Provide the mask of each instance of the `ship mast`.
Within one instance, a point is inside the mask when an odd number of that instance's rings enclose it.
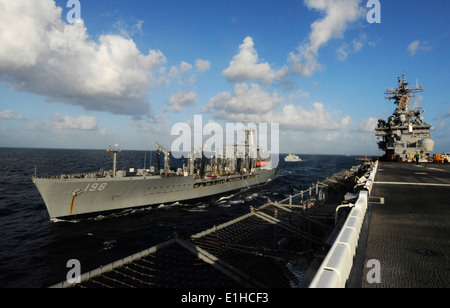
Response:
[[[385,99],[390,99],[388,100],[394,99],[399,111],[408,111],[409,103],[410,105],[411,98],[415,97],[415,93],[419,93],[424,91],[422,86],[413,88],[410,88],[408,84],[405,80],[405,74],[403,73],[401,78],[398,76],[398,85],[396,89],[387,89],[385,93]]]
[[[117,176],[116,175],[117,156],[117,152],[120,152],[121,150],[118,144],[115,144],[115,146],[113,149],[110,145],[109,148],[107,150],[108,152],[112,152],[113,154],[113,177]]]

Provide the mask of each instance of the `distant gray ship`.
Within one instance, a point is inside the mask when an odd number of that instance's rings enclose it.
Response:
[[[422,113],[424,112],[421,107],[410,108],[411,98],[417,93],[423,92],[422,86],[418,86],[411,88],[405,80],[405,73],[403,76],[398,78],[398,85],[396,89],[387,89],[385,93],[385,99],[393,100],[397,107],[387,121],[380,119],[376,128],[376,134],[380,139],[378,144],[380,149],[385,152],[383,159],[393,161],[414,161],[418,153],[421,162],[431,161],[430,153],[434,150],[434,142],[431,138],[431,125],[423,121]]]
[[[275,178],[278,169],[269,167],[270,159],[261,159],[257,149],[258,157],[252,159],[248,154],[253,146],[257,147],[253,139],[255,135],[246,131],[245,145],[234,145],[234,155],[239,149],[247,153],[240,158],[236,155],[229,158],[217,158],[211,159],[211,164],[206,164],[203,154],[201,159],[196,159],[192,150],[187,167],[179,168],[175,171],[170,169],[169,160],[169,152],[156,142],[159,151],[165,153],[164,170],[155,170],[154,166],[149,169],[137,169],[131,168],[128,172],[116,169],[116,155],[121,150],[117,147],[107,149],[114,154],[113,170],[107,172],[102,171],[83,174],[63,175],[56,177],[32,177],[33,182],[39,191],[45,203],[51,219],[74,217],[80,215],[127,209],[195,200],[229,193],[257,185],[264,184]]]
[[[290,153],[285,157],[285,161],[288,162],[298,162],[303,160],[298,156],[296,154]]]

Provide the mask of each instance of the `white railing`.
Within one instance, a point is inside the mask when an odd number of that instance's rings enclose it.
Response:
[[[356,253],[358,242],[367,208],[368,204],[368,200],[377,170],[378,162],[375,162],[369,177],[364,186],[364,190],[359,191],[359,197],[347,218],[341,230],[316,274],[309,286],[311,288],[344,288],[349,277],[353,264],[353,259]]]

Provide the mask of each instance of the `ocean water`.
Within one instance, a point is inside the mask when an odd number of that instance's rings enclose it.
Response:
[[[80,260],[82,273],[150,247],[171,238],[175,233],[185,236],[189,236],[240,216],[249,212],[249,207],[263,205],[268,199],[279,200],[309,187],[312,183],[325,178],[341,170],[359,164],[354,157],[327,155],[299,155],[303,162],[285,163],[281,154],[279,166],[280,170],[276,179],[264,186],[250,189],[206,203],[188,204],[180,204],[124,211],[107,215],[100,215],[79,220],[51,222],[44,203],[31,180],[36,168],[37,176],[44,176],[112,169],[112,155],[103,150],[16,149],[0,148],[0,288],[30,287],[35,288],[50,286],[66,279],[68,259],[76,259]],[[140,168],[144,167],[144,156],[148,168],[150,160],[150,152],[138,151],[123,151],[118,154],[118,167],[127,168],[131,167]],[[171,166],[180,167],[186,160],[171,160]],[[156,154],[152,152],[152,163],[156,166]]]

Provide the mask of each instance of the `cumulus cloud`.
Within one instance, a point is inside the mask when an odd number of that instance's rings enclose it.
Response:
[[[356,21],[360,18],[364,16],[365,10],[360,6],[361,0],[304,0],[309,9],[314,9],[319,11],[325,16],[321,19],[316,21],[311,24],[311,31],[309,35],[309,39],[303,43],[298,47],[297,52],[291,52],[288,59],[291,66],[292,71],[303,76],[311,76],[313,73],[322,69],[322,65],[317,61],[319,49],[327,43],[330,39],[337,38],[341,38],[346,30],[349,24]],[[341,58],[346,57],[345,50],[340,51]]]
[[[205,72],[210,70],[211,66],[211,62],[210,61],[201,59],[197,59],[195,62],[195,64],[197,71],[201,72]]]
[[[183,106],[189,106],[198,101],[198,94],[194,92],[189,92],[179,91],[173,95],[172,96],[168,101],[169,106],[168,109],[176,112],[180,112]]]
[[[42,95],[49,101],[55,101],[82,106],[89,110],[106,111],[117,114],[147,114],[150,109],[148,101],[149,91],[158,84],[162,66],[167,60],[160,50],[151,50],[146,54],[141,53],[132,39],[118,35],[109,34],[100,36],[97,42],[91,39],[82,20],[78,23],[66,24],[61,18],[62,9],[56,6],[53,0],[30,1],[24,0],[0,0],[0,78],[16,91],[24,91]]]
[[[223,92],[210,99],[210,102],[204,111],[208,111],[213,110],[217,111],[216,117],[219,117],[234,120],[237,118],[245,117],[246,114],[261,114],[269,112],[285,100],[276,93],[271,95],[265,91],[257,84],[253,84],[249,87],[246,83],[239,83],[235,85],[235,93]]]
[[[370,133],[374,133],[376,126],[377,128],[378,120],[375,118],[371,117],[366,120],[364,120],[358,123],[355,128],[352,129],[353,132],[357,132],[366,133],[366,132]]]
[[[80,116],[76,118],[69,116],[68,115],[64,116],[58,113],[51,116],[51,126],[58,130],[97,130],[97,122],[96,117],[92,116]]]
[[[272,69],[267,62],[259,63],[259,59],[258,54],[254,47],[254,43],[252,37],[246,37],[243,42],[239,47],[239,53],[233,57],[228,67],[221,73],[230,81],[236,82],[247,81],[260,81],[271,84],[270,83],[285,76],[287,72],[287,68],[285,67],[277,71]]]
[[[45,122],[39,119],[25,128],[29,130],[40,131],[49,131],[64,132],[77,130],[82,131],[90,131],[97,130],[98,126],[96,117],[83,115],[77,117],[73,117],[68,115],[61,115],[60,113],[56,113],[50,116],[50,122]]]
[[[340,130],[346,128],[351,121],[350,116],[346,116],[339,119],[339,116],[326,111],[322,103],[314,103],[312,107],[308,110],[302,107],[291,104],[284,106],[281,112],[271,112],[264,117],[267,122],[273,122],[280,123],[281,128],[289,129],[298,131],[309,132]]]
[[[19,120],[23,120],[25,119],[23,115],[15,113],[13,110],[14,109],[8,109],[1,112],[0,113],[0,119],[8,119]]]
[[[280,111],[276,111],[277,107],[282,105],[287,99],[275,93],[271,95],[255,83],[250,88],[244,83],[236,84],[234,93],[224,92],[212,98],[205,111],[213,111],[216,118],[237,122],[250,123],[280,123],[280,128],[288,130],[304,131],[305,132],[317,131],[338,130],[347,127],[351,120],[350,116],[346,116],[340,119],[337,113],[331,113],[326,111],[322,103],[314,103],[311,109],[304,109],[303,107],[292,104],[284,105]]]
[[[432,49],[432,47],[428,45],[428,42],[422,42],[419,40],[417,40],[412,42],[408,45],[407,50],[410,54],[412,56],[414,56],[419,50],[428,51]]]
[[[180,65],[178,66],[172,66],[169,73],[169,77],[173,78],[174,79],[181,79],[183,75],[187,74],[188,73],[192,70],[193,66],[191,64],[184,61],[181,61]]]

